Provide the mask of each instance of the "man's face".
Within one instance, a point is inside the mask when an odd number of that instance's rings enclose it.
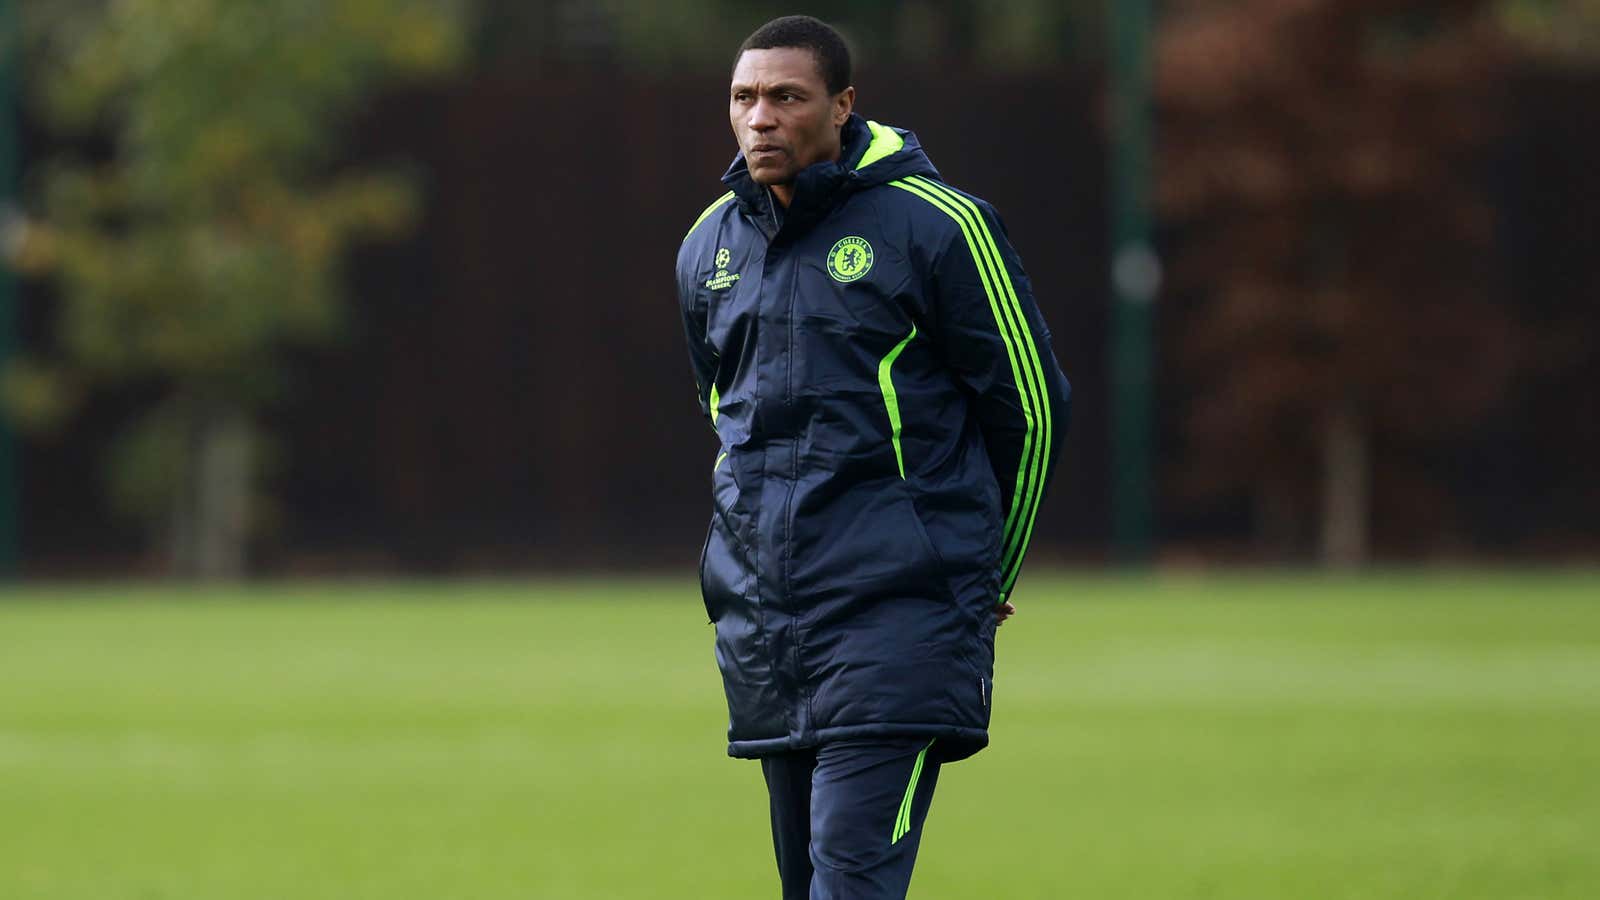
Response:
[[[744,51],[735,65],[730,88],[730,122],[753,180],[764,185],[789,184],[799,171],[816,162],[837,158],[840,153],[840,129],[850,115],[855,90],[849,87],[835,96],[828,93],[813,52],[802,48],[775,48]]]

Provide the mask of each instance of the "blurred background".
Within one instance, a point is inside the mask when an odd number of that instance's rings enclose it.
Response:
[[[21,575],[460,574],[578,569],[688,571],[704,530],[712,436],[696,411],[670,277],[677,244],[735,152],[723,100],[732,47],[783,6],[773,3],[525,0],[10,0],[0,5],[8,46],[0,79],[5,435],[0,450],[0,558]],[[1077,397],[1070,439],[1032,547],[1034,563],[1136,561],[1360,564],[1427,561],[1593,561],[1600,546],[1599,301],[1600,5],[1588,0],[1448,2],[1261,0],[1131,3],[910,1],[812,3],[854,43],[861,113],[914,130],[948,180],[997,204],[1026,263]]]
[[[757,897],[777,894],[759,768],[724,758],[726,713],[693,572],[707,517],[715,438],[697,408],[672,282],[676,249],[736,152],[724,106],[733,48],[786,4],[699,0],[0,0],[0,571],[0,896],[8,900]],[[1011,0],[818,0],[804,10],[839,25],[856,51],[859,112],[915,131],[946,179],[996,204],[1028,269],[1076,398],[1071,430],[998,651],[991,748],[943,774],[912,890],[918,898],[1046,900],[1594,900],[1600,880],[1600,408],[1600,0]]]

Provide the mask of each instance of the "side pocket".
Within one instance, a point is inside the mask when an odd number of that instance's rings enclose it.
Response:
[[[892,380],[892,365],[917,333],[917,327],[913,325],[911,332],[890,350],[881,360],[878,367],[878,381],[891,430],[891,442],[901,480],[906,478],[901,438],[902,423],[899,407],[899,399]]]
[[[698,569],[698,581],[702,595],[703,605],[708,616],[708,624],[714,624],[715,620],[710,604],[705,582],[705,573],[707,556],[712,530],[715,525],[715,512],[708,524],[700,553]]]
[[[727,455],[727,451],[723,448],[717,456],[711,473],[712,501],[713,509],[711,519],[708,524],[699,559],[698,579],[709,624],[715,624],[716,612],[712,607],[710,594],[706,581],[706,567],[712,533],[719,517],[723,515],[717,503],[716,491],[717,487],[716,482],[717,473]],[[716,386],[713,384],[711,392],[711,413],[714,423],[717,416],[717,403],[718,399]]]
[[[699,573],[702,596],[709,620],[714,623],[720,619],[736,596],[740,570],[738,562],[737,533],[734,508],[739,502],[739,491],[728,449],[724,448],[718,454],[711,475],[712,512],[701,554]]]
[[[902,482],[902,498],[911,519],[914,530],[928,558],[934,566],[933,578],[937,581],[941,596],[950,603],[959,605],[949,578],[949,571],[942,554],[932,540],[917,508],[915,499],[909,486]]]
[[[986,670],[992,665],[993,651],[994,620],[992,610],[975,611],[970,604],[963,604],[948,574],[949,569],[926,527],[910,489],[907,485],[903,493],[917,532],[935,569],[933,576],[937,582],[940,596],[967,624],[956,655],[969,674],[964,687],[955,694],[973,720],[987,722],[992,694],[992,676]]]

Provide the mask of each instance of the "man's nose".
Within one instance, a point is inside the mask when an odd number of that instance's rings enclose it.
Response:
[[[765,98],[758,98],[751,108],[747,120],[748,127],[755,131],[766,131],[776,127],[777,123],[772,106]]]

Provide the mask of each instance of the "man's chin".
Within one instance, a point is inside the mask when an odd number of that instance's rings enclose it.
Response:
[[[795,173],[784,167],[763,165],[759,166],[747,166],[751,179],[758,184],[769,187],[774,185],[785,184],[792,181]]]

